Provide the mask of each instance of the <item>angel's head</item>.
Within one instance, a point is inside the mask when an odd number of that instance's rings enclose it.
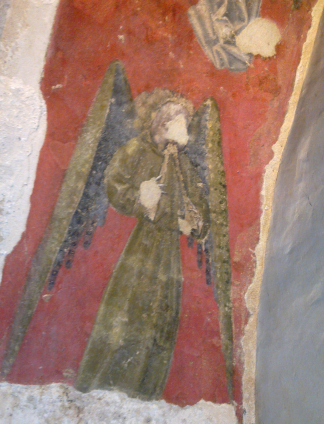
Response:
[[[175,143],[180,150],[184,148],[187,143],[189,138],[188,131],[188,127],[190,119],[190,113],[184,105],[170,101],[161,106],[161,107],[156,114],[152,122],[151,129],[151,135],[153,140],[162,152],[168,143]]]

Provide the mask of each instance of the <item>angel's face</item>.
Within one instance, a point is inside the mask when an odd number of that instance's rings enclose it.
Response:
[[[170,121],[166,123],[166,128],[165,139],[169,142],[175,142],[178,146],[183,148],[187,143],[189,138],[189,137],[187,129],[187,122],[185,116],[182,114],[180,114]]]
[[[151,133],[154,141],[157,145],[160,151],[164,150],[164,149],[168,143],[175,143],[180,151],[187,144],[189,137],[187,128],[188,124],[188,113],[182,105],[175,103],[169,102],[161,108],[152,124]]]

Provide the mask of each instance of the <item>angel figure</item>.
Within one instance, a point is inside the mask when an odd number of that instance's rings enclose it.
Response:
[[[179,236],[184,233],[192,244],[193,238],[198,241],[198,261],[201,267],[203,250],[205,254],[207,284],[214,282],[219,305],[220,323],[230,397],[232,389],[232,332],[226,186],[222,158],[218,112],[216,102],[209,98],[195,113],[192,103],[180,95],[168,90],[157,89],[150,93],[143,93],[133,101],[124,69],[120,62],[114,62],[110,67],[93,104],[62,186],[49,231],[40,246],[29,274],[11,331],[2,370],[6,375],[14,361],[46,280],[51,290],[62,264],[71,267],[75,248],[83,236],[83,246],[88,249],[96,225],[103,225],[109,204],[123,215],[137,217],[137,223],[121,255],[104,292],[92,331],[78,371],[75,387],[84,392],[95,389],[120,389],[130,396],[156,400],[161,397],[167,379],[176,340],[181,306],[182,278]]]
[[[209,228],[209,208],[198,173],[183,150],[189,138],[187,129],[191,116],[191,109],[184,100],[168,92],[155,91],[152,96],[156,98],[151,127],[119,149],[115,154],[107,169],[107,192],[111,205],[120,213],[131,216],[136,216],[138,220],[109,282],[100,305],[96,320],[79,371],[75,388],[84,391],[99,388],[119,388],[131,395],[147,398],[160,398],[168,373],[176,337],[179,319],[182,280],[179,236],[181,231],[204,240]]]

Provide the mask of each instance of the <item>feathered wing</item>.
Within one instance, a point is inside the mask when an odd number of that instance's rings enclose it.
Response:
[[[57,203],[54,210],[49,226],[37,250],[23,290],[11,330],[2,366],[2,375],[7,375],[15,359],[45,284],[48,280],[48,289],[52,288],[60,268],[64,262],[66,267],[71,267],[75,250],[82,236],[84,248],[88,248],[97,225],[103,225],[109,204],[106,194],[104,179],[104,173],[113,155],[117,149],[131,138],[136,135],[133,124],[135,117],[135,108],[124,68],[121,62],[115,61],[110,66],[98,91],[76,145],[69,167],[66,172]]]
[[[71,267],[75,251],[82,236],[85,249],[89,247],[96,227],[104,225],[109,204],[104,181],[104,173],[113,155],[119,147],[136,135],[133,124],[135,117],[135,108],[130,89],[122,63],[116,61],[109,68],[93,107],[99,102],[100,112],[95,112],[94,118],[96,119],[94,130],[99,132],[95,137],[95,149],[91,150],[81,146],[81,154],[86,153],[85,162],[87,169],[85,170],[86,180],[80,191],[81,197],[77,206],[74,210],[66,232],[64,240],[57,253],[50,272],[48,284],[48,289],[52,288],[60,268],[64,262],[67,268]],[[102,91],[104,95],[103,102],[98,98]],[[75,166],[80,167],[79,158]],[[67,184],[72,185],[67,176]],[[90,139],[93,130],[91,126],[90,131]],[[89,117],[93,116],[91,109]],[[106,83],[111,85],[106,87]]]
[[[193,117],[189,127],[190,140],[186,147],[186,151],[192,163],[196,168],[203,183],[204,189],[209,202],[211,218],[211,228],[202,246],[198,246],[198,264],[201,265],[201,252],[204,248],[206,267],[206,281],[208,285],[214,282],[214,291],[219,310],[219,318],[223,353],[225,358],[228,393],[232,400],[233,360],[233,337],[231,291],[231,269],[229,243],[227,193],[222,151],[219,113],[216,102],[212,97],[204,101]]]

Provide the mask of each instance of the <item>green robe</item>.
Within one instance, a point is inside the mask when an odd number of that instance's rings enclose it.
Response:
[[[173,156],[169,160],[163,183],[165,184],[154,221],[150,220],[146,217],[144,207],[138,202],[141,183],[159,175],[164,157],[151,141],[147,131],[139,137],[131,140],[116,152],[107,170],[106,181],[109,201],[116,210],[124,215],[137,217],[138,221],[115,268],[102,298],[93,329],[80,366],[75,387],[79,390],[85,392],[95,389],[118,389],[125,392],[130,396],[146,399],[156,399],[161,397],[169,371],[177,335],[181,303],[182,281],[178,217],[182,199],[181,187]],[[179,153],[179,162],[186,194],[199,212],[203,220],[203,227],[201,237],[205,236],[209,227],[209,208],[197,172],[190,162],[186,154]]]

